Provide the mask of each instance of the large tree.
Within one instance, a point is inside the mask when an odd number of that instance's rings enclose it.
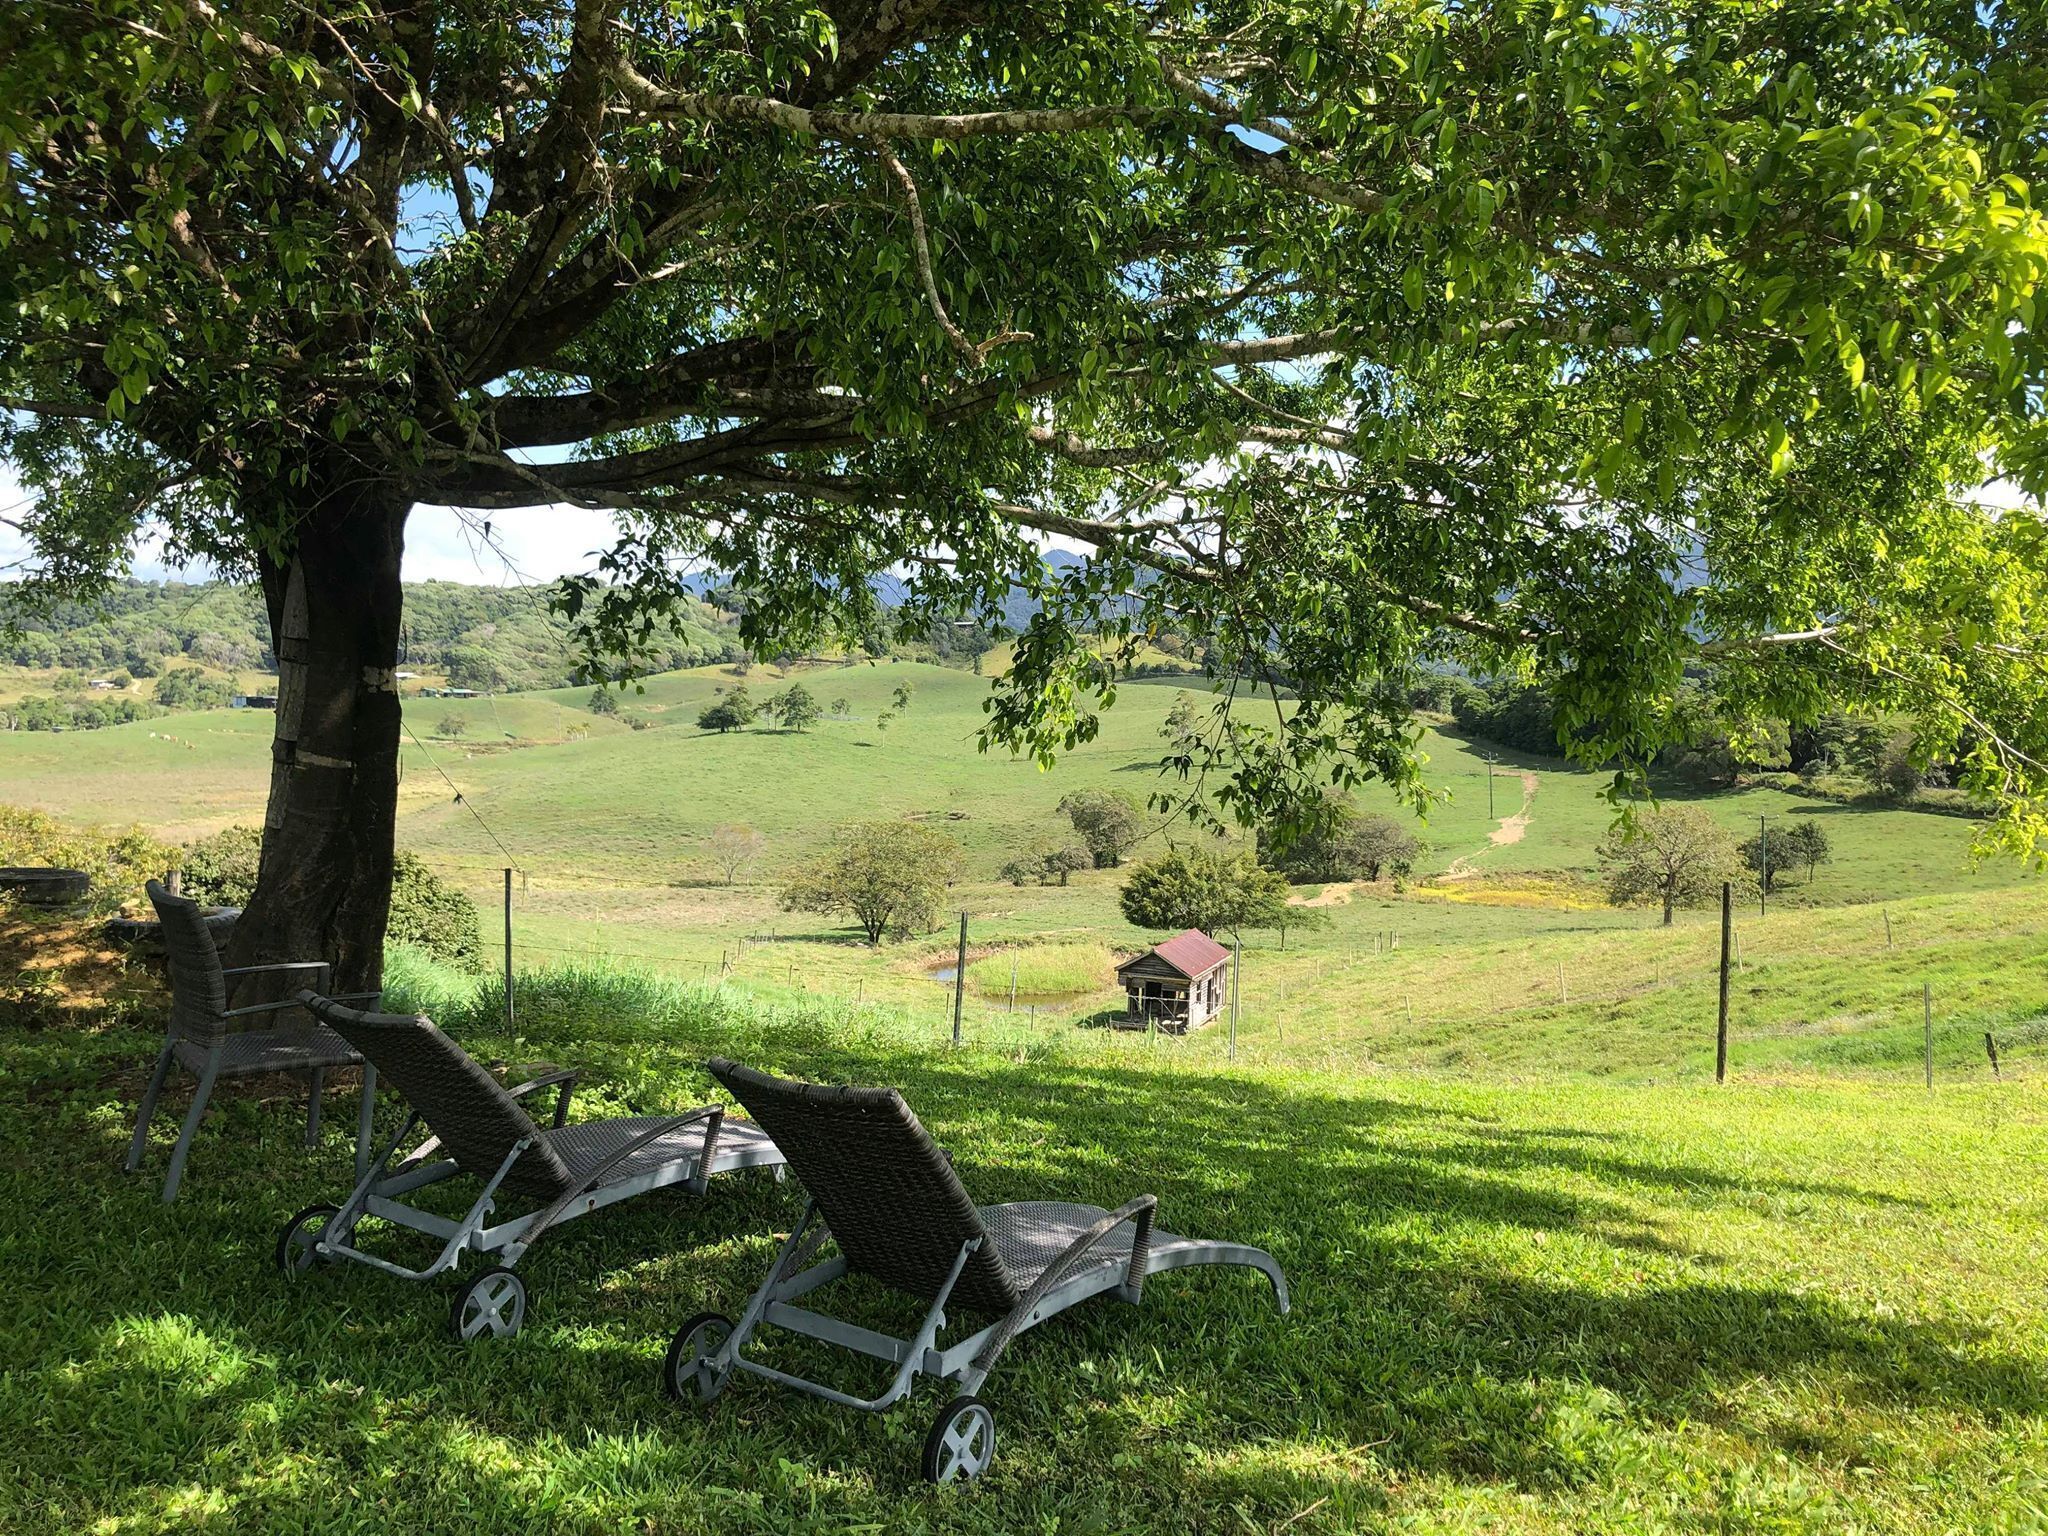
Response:
[[[1749,5],[1195,0],[822,0],[818,6],[663,0],[20,0],[1,11],[0,446],[35,497],[19,523],[47,591],[82,593],[122,567],[141,527],[262,584],[282,676],[261,880],[235,940],[239,958],[322,952],[352,989],[374,980],[388,896],[396,777],[400,551],[414,503],[472,508],[478,523],[563,503],[616,510],[622,531],[599,576],[564,599],[597,653],[628,652],[687,599],[677,566],[713,566],[745,597],[747,638],[774,648],[874,630],[875,574],[896,572],[912,628],[966,612],[994,625],[1015,580],[1039,601],[989,715],[991,740],[1045,757],[1094,734],[1126,644],[1171,629],[1224,685],[1183,772],[1240,821],[1371,775],[1418,795],[1424,783],[1400,683],[1419,660],[1534,672],[1574,753],[1635,773],[1665,740],[1681,668],[1707,649],[1734,706],[1800,719],[1843,697],[1921,714],[1925,744],[2006,805],[2015,843],[2040,831],[2042,527],[1957,500],[1990,466],[2042,485],[2041,219],[2031,204],[2048,70],[2032,8],[1964,0],[1757,0]],[[1042,565],[1047,536],[1100,551],[1083,566]]]

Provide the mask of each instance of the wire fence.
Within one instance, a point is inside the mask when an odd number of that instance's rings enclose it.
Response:
[[[1630,928],[1550,937],[1519,954],[1505,941],[1489,946],[1499,960],[1487,978],[1446,988],[1431,981],[1443,964],[1473,948],[1404,938],[1398,929],[1377,930],[1351,951],[1255,952],[1246,960],[1241,1010],[1187,1036],[1110,1027],[1123,1008],[1122,993],[1106,991],[1057,1005],[989,998],[969,987],[960,999],[963,1029],[980,1044],[1025,1049],[1052,1036],[1135,1037],[1187,1064],[1267,1060],[1297,1065],[1523,1071],[1538,1065],[1525,1039],[1547,1028],[1557,1042],[1554,1067],[1659,1076],[1695,1072],[1712,1045],[1719,978],[1718,932],[1696,925],[1665,930],[1647,974],[1612,975],[1617,941],[1642,937]],[[1871,1077],[1925,1075],[1948,1081],[2031,1073],[2048,1061],[2048,993],[2031,1010],[2015,999],[1989,1009],[1973,994],[1951,1005],[1949,978],[1956,946],[1972,937],[1948,927],[1924,933],[1865,909],[1842,909],[1836,926],[1867,922],[1860,946],[1836,940],[1824,955],[1787,950],[1766,926],[1738,928],[1729,970],[1740,1001],[1729,1033],[1737,1071]],[[512,968],[529,973],[562,965],[642,968],[686,983],[737,987],[771,997],[794,994],[860,1009],[863,1018],[914,1038],[951,1040],[954,988],[895,967],[876,972],[804,949],[816,936],[776,932],[682,941],[678,947],[518,936],[516,910]],[[1610,1062],[1571,1039],[1577,1020],[1602,1017],[1657,1021],[1636,1061]],[[2048,923],[2005,924],[1994,937],[2038,950]],[[1919,1028],[1920,1056],[1901,1032]]]

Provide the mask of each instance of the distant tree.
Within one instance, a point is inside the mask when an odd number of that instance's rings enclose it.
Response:
[[[181,667],[168,670],[157,681],[154,697],[157,704],[174,709],[212,709],[225,707],[231,698],[227,684],[209,677],[201,668]]]
[[[1900,732],[1886,739],[1868,770],[1868,775],[1875,787],[1899,799],[1909,798],[1923,785],[1923,772],[1913,755],[1914,740],[1910,732]]]
[[[1792,728],[1789,743],[1794,768],[1803,775],[1854,772],[1868,775],[1882,754],[1886,739],[1885,729],[1875,721],[1840,711],[1827,711],[1811,724]]]
[[[505,681],[505,674],[496,657],[483,648],[473,645],[452,646],[443,656],[442,668],[450,686],[481,692],[502,691]]]
[[[735,684],[726,695],[724,702],[731,707],[739,725],[748,725],[753,723],[760,713],[760,707],[752,697],[744,684]]]
[[[1268,928],[1277,930],[1280,948],[1285,949],[1289,931],[1303,932],[1327,929],[1333,925],[1329,914],[1323,909],[1293,902],[1285,896],[1283,883],[1281,895],[1271,899],[1261,898],[1242,926],[1248,928]]]
[[[1118,791],[1082,790],[1062,798],[1057,808],[1066,814],[1091,855],[1097,868],[1116,868],[1144,834],[1142,810],[1130,795]]]
[[[844,719],[850,712],[850,701],[843,695],[832,700],[830,707],[830,715],[836,719]]]
[[[1673,772],[1715,783],[1734,784],[1744,771],[1787,769],[1793,762],[1790,728],[1783,719],[1743,714],[1705,688],[1689,684],[1682,689],[1674,709],[1678,739],[1660,754],[1660,764]]]
[[[1674,804],[1641,817],[1632,837],[1618,832],[1605,839],[1597,849],[1610,902],[1618,906],[1660,902],[1665,925],[1671,924],[1675,907],[1705,905],[1717,897],[1722,883],[1740,876],[1741,860],[1730,836],[1704,809]]]
[[[1340,845],[1344,857],[1360,879],[1379,881],[1383,873],[1402,878],[1410,873],[1424,846],[1414,833],[1394,818],[1383,814],[1372,814],[1360,818],[1347,832]]]
[[[751,718],[750,714],[735,707],[730,697],[714,701],[698,714],[697,723],[700,729],[725,733],[745,726]]]
[[[833,851],[790,879],[781,894],[781,906],[790,911],[848,912],[873,946],[885,938],[927,930],[933,925],[947,886],[959,874],[960,847],[947,835],[913,822],[864,822],[840,828]]]
[[[1248,927],[1278,926],[1278,907],[1285,905],[1286,883],[1278,873],[1261,867],[1254,853],[1180,846],[1132,868],[1120,894],[1121,911],[1134,926],[1154,930],[1196,928],[1213,934]]]
[[[1085,846],[1073,843],[1051,846],[1040,853],[1039,862],[1041,869],[1063,887],[1068,885],[1071,873],[1093,867],[1093,857]]]
[[[1780,881],[1801,859],[1789,829],[1766,827],[1762,832],[1743,841],[1738,850],[1743,866],[1757,876],[1767,894],[1776,890]]]
[[[1400,820],[1382,814],[1360,815],[1346,796],[1330,791],[1315,816],[1282,844],[1277,836],[1262,835],[1261,846],[1265,860],[1294,880],[1309,882],[1362,879],[1376,881],[1384,874],[1407,876],[1424,845]]]
[[[617,695],[609,688],[601,684],[588,695],[587,706],[592,714],[607,717],[617,717],[620,713],[620,706]]]
[[[1174,758],[1184,759],[1190,757],[1201,742],[1201,730],[1195,701],[1192,695],[1183,690],[1176,693],[1174,701],[1161,725],[1159,733]]]
[[[436,732],[439,736],[454,738],[466,735],[467,722],[464,717],[452,714],[442,716],[436,727]]]
[[[1820,864],[1832,862],[1831,840],[1825,828],[1816,820],[1808,819],[1794,824],[1787,829],[1786,840],[1793,856],[1806,867],[1807,879],[1810,883]]]
[[[895,718],[895,712],[891,710],[883,710],[876,716],[875,724],[877,731],[887,731]]]
[[[706,842],[714,864],[721,870],[727,887],[733,885],[739,874],[755,865],[765,852],[767,840],[764,834],[745,824],[727,824],[714,828]]]
[[[813,694],[801,684],[793,684],[777,698],[775,709],[781,724],[787,729],[802,732],[823,718],[823,712]]]
[[[914,684],[907,680],[898,683],[892,691],[891,700],[897,712],[906,712],[910,706],[915,690]]]
[[[1021,887],[1033,881],[1042,881],[1044,867],[1036,855],[1019,855],[1005,862],[999,869],[999,877],[1014,886]]]

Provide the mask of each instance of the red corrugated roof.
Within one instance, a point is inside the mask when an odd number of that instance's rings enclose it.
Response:
[[[1200,977],[1229,958],[1229,950],[1199,930],[1192,928],[1155,947],[1153,952],[1190,979]]]

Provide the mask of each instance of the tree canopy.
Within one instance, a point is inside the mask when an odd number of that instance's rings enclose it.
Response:
[[[1285,880],[1277,873],[1261,867],[1254,852],[1180,845],[1131,869],[1119,896],[1123,914],[1136,927],[1157,930],[1196,928],[1217,934],[1247,927],[1282,927],[1290,921]]]
[[[879,945],[885,936],[905,937],[932,927],[946,888],[959,874],[960,846],[942,832],[909,821],[857,823],[840,829],[834,849],[807,868],[792,875],[784,886],[780,901],[787,911],[849,912],[872,945]]]
[[[1171,630],[1224,687],[1180,770],[1207,807],[1249,823],[1367,776],[1426,794],[1403,680],[1444,659],[1542,680],[1571,750],[1634,786],[1669,734],[1682,669],[1707,657],[1737,712],[1802,719],[1843,698],[1912,712],[2024,848],[2042,834],[2044,527],[2035,510],[1995,518],[1967,498],[1991,471],[2048,486],[2037,292],[2048,243],[2034,200],[2048,72],[2031,8],[1950,0],[1761,0],[1753,5],[1148,0],[1002,8],[842,0],[766,9],[674,0],[386,0],[72,4],[24,0],[1,18],[0,445],[35,497],[20,518],[47,589],[76,595],[121,569],[140,528],[263,583],[284,675],[266,869],[240,943],[340,946],[345,977],[365,967],[389,869],[400,543],[412,503],[466,507],[482,534],[514,510],[568,504],[615,511],[620,540],[561,600],[594,661],[633,655],[689,600],[679,570],[715,568],[745,597],[745,637],[782,646],[873,631],[879,573],[897,573],[902,628],[998,618],[1015,582],[1037,603],[992,694],[988,739],[1044,759],[1089,738],[1146,633]],[[271,888],[311,916],[287,934],[268,915]],[[1043,562],[1049,538],[1093,551],[1085,562]]]
[[[1742,859],[1732,838],[1704,807],[1680,804],[1664,806],[1626,831],[1603,840],[1597,851],[1610,902],[1620,906],[1648,903],[1660,905],[1664,924],[1671,925],[1675,908],[1705,906],[1717,898],[1723,883],[1742,880]]]

